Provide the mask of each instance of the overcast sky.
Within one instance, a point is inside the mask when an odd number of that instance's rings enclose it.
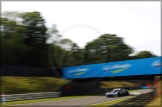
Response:
[[[137,52],[144,50],[151,51],[157,55],[161,55],[161,30],[160,32],[161,26],[161,7],[160,2],[153,2],[149,1],[145,2],[132,2],[134,1],[126,2],[113,2],[109,1],[101,2],[88,2],[80,1],[76,2],[70,1],[67,2],[63,1],[61,2],[55,1],[51,2],[2,2],[2,12],[11,10],[12,11],[28,12],[35,11],[39,11],[46,20],[46,25],[50,28],[53,24],[57,24],[57,28],[60,32],[60,33],[64,38],[68,38],[72,40],[77,43],[80,47],[84,47],[87,42],[91,41],[96,38],[103,34],[107,33],[111,34],[115,34],[123,38],[125,42],[133,48]]]

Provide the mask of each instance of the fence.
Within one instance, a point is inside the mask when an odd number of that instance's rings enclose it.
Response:
[[[45,98],[49,98],[60,97],[61,96],[61,92],[45,92],[41,93],[31,93],[23,94],[19,94],[5,95],[6,100],[5,101],[7,102],[12,101],[27,100],[38,99]],[[1,100],[2,102],[2,98],[1,96]]]

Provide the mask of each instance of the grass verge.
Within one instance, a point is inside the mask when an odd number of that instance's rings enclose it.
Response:
[[[93,104],[86,107],[106,107],[119,103],[132,98],[136,96],[130,96],[128,97],[119,99],[106,102],[103,102],[102,104],[102,102],[98,104]]]
[[[48,92],[52,92],[56,91],[64,85],[70,82],[70,81],[60,78],[48,77],[24,77],[8,76],[0,76],[1,80],[0,82],[1,84],[1,91],[0,93],[11,94],[18,94],[31,93]]]
[[[162,96],[160,96],[156,98],[145,106],[146,107],[162,107]]]

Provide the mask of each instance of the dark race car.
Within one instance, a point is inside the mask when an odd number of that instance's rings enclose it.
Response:
[[[127,96],[129,95],[129,93],[126,89],[120,88],[116,88],[118,89],[114,89],[111,91],[106,93],[106,97],[114,97]]]

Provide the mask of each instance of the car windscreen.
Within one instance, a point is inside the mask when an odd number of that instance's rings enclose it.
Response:
[[[113,90],[112,93],[115,93],[119,91],[120,90]]]

